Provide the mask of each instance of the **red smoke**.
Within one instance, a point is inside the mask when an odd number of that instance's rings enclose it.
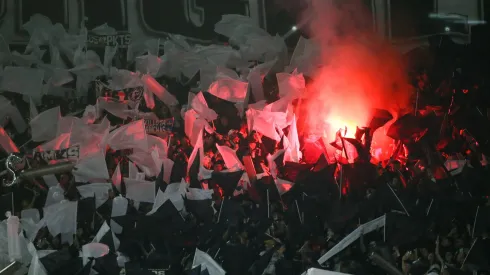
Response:
[[[353,137],[357,127],[364,127],[368,125],[373,108],[387,109],[395,115],[408,105],[412,90],[400,55],[382,38],[373,32],[373,24],[370,14],[360,1],[350,0],[343,0],[338,4],[333,4],[329,1],[321,0],[311,0],[310,7],[304,12],[303,17],[308,22],[307,31],[313,36],[313,40],[321,46],[321,59],[323,66],[312,77],[314,82],[308,86],[308,98],[302,105],[300,113],[303,129],[308,133],[323,134],[329,142],[335,140],[335,134],[339,129],[347,127],[347,137]],[[393,141],[384,134],[385,129],[381,128],[376,132],[373,142],[373,149],[382,148],[385,154],[390,154]]]

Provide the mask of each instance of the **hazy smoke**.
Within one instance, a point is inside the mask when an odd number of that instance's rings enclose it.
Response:
[[[384,108],[396,113],[408,105],[411,92],[402,58],[390,44],[374,31],[372,16],[364,1],[358,0],[310,0],[308,7],[302,13],[300,17],[306,22],[305,30],[321,48],[321,54],[317,58],[321,59],[324,66],[313,76],[313,82],[308,91],[310,99],[303,106],[306,128],[316,128],[325,123],[329,124],[332,128],[328,135],[342,127],[347,126],[351,135],[355,130],[355,126],[364,127],[368,122],[373,108]]]

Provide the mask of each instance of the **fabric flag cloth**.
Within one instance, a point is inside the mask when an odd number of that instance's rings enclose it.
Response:
[[[93,258],[98,258],[108,254],[110,250],[109,247],[105,244],[91,242],[93,243],[89,243],[82,246],[82,255],[83,265],[85,270],[90,270],[93,264]],[[90,272],[87,273],[90,274]]]
[[[112,183],[116,188],[119,192],[121,192],[121,188],[122,176],[121,171],[120,164],[119,162],[115,169],[111,178]]]
[[[151,135],[147,135],[148,147],[150,151],[156,151],[157,154],[158,152],[158,157],[160,158],[167,158],[168,152],[168,146],[167,141],[160,137],[155,136]]]
[[[183,180],[181,182],[169,184],[163,193],[161,190],[159,190],[154,202],[153,209],[147,214],[150,215],[154,214],[167,200],[170,200],[178,211],[182,211],[184,208],[184,201],[183,197],[185,196],[187,183]]]
[[[246,111],[247,123],[250,132],[254,130],[262,134],[267,137],[272,139],[276,141],[281,141],[281,136],[277,130],[277,126],[274,114],[278,113],[267,112],[263,112],[251,109]],[[269,120],[265,117],[270,115]]]
[[[172,179],[172,175],[173,169],[175,163],[171,160],[167,158],[162,159],[163,173],[162,177],[163,176],[162,180],[166,183],[170,183]],[[183,176],[186,174],[182,175]]]
[[[6,98],[2,96],[0,96],[0,119],[3,120],[6,118],[10,118],[10,121],[13,125],[15,129],[18,133],[23,133],[27,129],[27,125],[22,115],[18,109]],[[0,125],[0,126],[4,126],[5,125]]]
[[[107,138],[107,143],[113,150],[130,149],[139,149],[143,151],[148,151],[148,146],[147,137],[146,133],[144,120],[139,120],[120,127],[115,130],[111,132]]]
[[[136,168],[135,174],[136,172],[137,177],[141,177],[144,178],[145,176],[152,177],[157,176],[159,172],[158,165],[160,164],[159,160],[155,161],[154,154],[138,150],[133,150],[132,154],[128,156],[129,159],[135,163],[140,170],[142,170],[142,174],[141,172],[140,174]],[[134,165],[130,167],[132,167],[137,168]],[[135,178],[133,177],[129,176],[131,177],[129,178]]]
[[[347,138],[343,137],[345,151],[347,151],[347,153],[349,160],[365,160],[365,161],[369,160],[370,153],[367,150],[364,146],[359,140],[351,138]]]
[[[247,77],[247,79],[249,82],[251,91],[253,96],[255,100],[255,102],[258,102],[265,99],[265,97],[263,87],[263,81],[265,76],[266,76],[277,61],[277,59],[271,61],[260,64],[254,67],[250,72]]]
[[[109,195],[108,194],[111,189],[112,191],[112,187],[110,183],[91,183],[93,184],[81,185],[76,187],[82,198],[92,197],[95,196],[96,204],[96,208],[100,207],[102,205],[109,199]]]
[[[417,117],[412,114],[407,114],[400,117],[394,122],[390,126],[387,131],[386,135],[396,140],[409,141],[420,137],[427,128],[423,126],[421,122],[419,117]]]
[[[127,70],[114,68],[111,68],[110,74],[111,78],[109,81],[109,88],[113,90],[120,90],[124,89],[140,87],[144,85],[143,84],[141,80],[139,75],[133,72]]]
[[[75,234],[77,231],[77,213],[78,203],[69,201],[62,201],[59,203],[48,206],[44,208],[44,220],[49,231],[51,235],[55,236],[62,233],[71,234]]]
[[[242,177],[243,173],[245,173],[246,172],[239,170],[241,171],[229,172],[213,172],[212,176],[212,180],[220,187],[222,188],[224,194],[222,195],[227,196],[232,196],[238,184]]]
[[[96,196],[91,196],[93,197],[90,197],[78,200],[77,216],[77,220],[78,222],[91,224],[94,220],[96,214],[95,197]]]
[[[75,274],[83,268],[82,259],[80,258],[75,258],[71,255],[69,251],[65,249],[66,250],[41,250],[37,251],[41,265],[46,270],[46,274],[52,275],[53,274],[57,275],[68,274]]]
[[[58,185],[50,187],[48,190],[47,199],[46,197],[45,205],[43,206],[47,207],[47,206],[61,202],[64,198],[64,191],[60,185],[58,183]]]
[[[289,191],[294,185],[294,183],[289,181],[278,178],[276,178],[275,180],[274,178],[275,184],[279,193],[279,195],[282,195]]]
[[[209,86],[216,80],[218,79],[227,78],[236,79],[236,80],[240,79],[237,73],[234,71],[228,68],[219,66],[216,66],[216,64],[209,64],[205,66],[203,66],[200,70],[200,86],[199,86],[202,91],[208,90]]]
[[[110,178],[106,163],[104,153],[100,152],[88,158],[79,161],[72,172],[75,178],[75,182],[89,182],[93,180],[101,180],[103,181]]]
[[[187,174],[189,174],[189,172],[197,156],[199,157],[199,167],[201,167],[204,159],[203,139],[203,131],[202,128],[197,136],[197,139],[192,152],[187,162]]]
[[[42,94],[38,91],[42,91],[42,87],[44,78],[44,70],[31,68],[19,67],[15,67],[7,66],[3,71],[3,75],[0,89],[24,95],[29,96],[34,100],[40,102]]]
[[[31,209],[25,209],[21,211],[21,218],[24,219],[31,219],[34,223],[38,223],[40,220],[40,215],[39,210],[34,208],[29,208]]]
[[[97,115],[97,111],[96,106],[92,105],[87,105],[82,116],[82,120],[84,124],[93,124],[98,117]]]
[[[129,161],[128,164],[128,178],[131,179],[137,179],[138,175],[138,169],[136,165],[133,162]]]
[[[111,213],[111,218],[118,217],[124,216],[127,214],[128,206],[128,200],[124,197],[120,195],[113,199]],[[111,219],[110,224],[111,229],[114,233],[119,234],[121,234],[123,230],[122,226],[120,225],[112,219]]]
[[[41,151],[58,150],[68,148],[70,147],[70,142],[71,134],[69,133],[65,133],[67,134],[62,134],[57,137],[54,139],[36,147],[36,151]]]
[[[209,108],[207,103],[202,92],[200,92],[192,99],[191,104],[192,109],[201,117],[207,120],[208,121],[213,121],[217,119],[218,117],[217,113],[213,110]]]
[[[227,146],[221,146],[217,144],[216,145],[216,146],[219,152],[223,158],[226,167],[230,170],[235,171],[240,170],[244,170],[244,166],[243,165],[238,158],[236,154],[236,151],[231,148]]]
[[[300,150],[300,144],[297,129],[296,122],[296,118],[294,114],[293,116],[293,120],[290,126],[289,131],[287,138],[283,139],[284,147],[286,150],[284,156],[284,161],[293,162],[299,162],[302,158],[302,154]]]
[[[305,80],[303,74],[299,73],[295,70],[292,74],[280,73],[276,74],[279,90],[279,95],[281,98],[286,97],[291,100],[298,99],[296,98],[301,98],[304,96],[304,92],[306,88],[305,84]]]
[[[229,78],[223,78],[219,79],[211,84],[208,90],[209,93],[221,99],[235,103],[243,103],[246,98],[248,90],[248,83],[233,79]]]
[[[165,88],[159,83],[150,75],[144,74],[141,79],[147,89],[154,94],[164,103],[168,106],[174,106],[178,105],[178,102],[176,98]]]
[[[30,118],[32,119],[34,118],[39,114],[35,104],[32,99],[31,97],[29,102],[30,114]]]
[[[135,63],[136,71],[145,73],[153,77],[157,76],[158,73],[162,64],[162,58],[156,55],[151,54],[147,54],[142,56],[136,57]]]
[[[465,160],[447,160],[445,163],[445,165],[448,171],[454,176],[461,174],[466,166],[467,166],[467,161]]]
[[[307,76],[312,77],[317,71],[320,64],[320,60],[321,59],[317,58],[320,54],[321,49],[319,45],[313,42],[313,40],[306,39],[301,36],[298,41],[292,56],[291,57],[289,66],[286,69],[286,71],[290,71],[297,70]]]
[[[32,257],[31,262],[29,268],[28,275],[47,275],[47,271],[46,270],[40,261],[38,253],[43,251],[37,251],[33,244],[29,242],[28,247],[29,253],[30,253]]]
[[[105,111],[119,118],[123,119],[127,119],[128,117],[128,110],[129,106],[128,104],[119,102],[111,101],[108,99],[101,97],[97,99],[96,105],[97,113],[101,114],[104,110]]]
[[[186,135],[189,137],[191,145],[196,146],[196,143],[198,139],[200,131],[205,128],[207,124],[206,120],[200,117],[198,113],[195,110],[191,109],[187,111],[186,111],[184,115],[184,127]]]
[[[29,123],[31,130],[32,140],[36,142],[40,142],[55,139],[58,128],[58,124],[60,119],[60,108],[59,106],[45,111],[41,113],[30,121]]]
[[[185,274],[187,275],[210,275],[207,269],[203,270],[202,269],[201,265],[194,267],[189,271],[187,271],[189,272]]]
[[[214,210],[211,205],[212,203],[212,198],[213,190],[206,190],[194,188],[189,188],[186,194],[186,200],[185,202],[186,210],[195,215],[198,220],[205,222],[211,222],[213,218],[214,214]]]
[[[333,271],[317,269],[318,268],[311,268],[301,275],[344,275],[348,273],[333,272]]]
[[[352,232],[343,239],[336,245],[321,257],[318,261],[319,264],[322,264],[341,251],[347,247],[355,241],[362,235],[362,231],[361,227],[358,227],[357,229]]]
[[[370,123],[369,122],[368,128],[373,132],[377,129],[382,127],[387,123],[393,119],[393,118],[392,114],[388,111],[383,109],[375,109],[371,111],[373,112]]]
[[[226,272],[223,269],[213,258],[206,253],[196,248],[196,251],[194,255],[192,266],[192,268],[201,265],[201,270],[203,270],[207,269],[209,273],[209,274],[218,275],[225,275]]]
[[[15,213],[14,210],[14,194],[13,192],[9,192],[0,196],[0,220],[4,220],[7,218],[6,215],[7,212]]]
[[[19,153],[19,150],[15,143],[13,141],[8,134],[4,129],[4,128],[0,126],[0,145],[3,150],[9,154],[14,153]]]
[[[126,197],[135,201],[139,202],[143,202],[154,203],[155,199],[155,182],[150,182],[143,180],[124,178],[124,182],[126,186]]]
[[[272,155],[269,154],[267,157],[269,171],[271,175],[274,179],[277,178],[278,174],[279,173],[278,168],[282,168],[285,163],[284,158],[285,150],[283,149],[279,149],[281,150],[278,150]]]
[[[113,252],[115,252],[118,250],[120,243],[119,239],[116,237],[114,233],[106,222],[104,222],[92,241],[92,243],[101,243],[107,245],[109,249]]]

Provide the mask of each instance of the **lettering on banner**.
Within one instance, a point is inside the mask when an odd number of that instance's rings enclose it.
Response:
[[[205,11],[203,7],[197,6],[196,0],[184,0],[184,12],[187,22],[192,24],[197,27],[201,27],[204,25],[205,19]]]
[[[165,271],[167,270],[159,269],[151,269],[148,271],[150,271],[157,275],[165,275]]]
[[[80,155],[80,145],[76,145],[71,147],[63,149],[55,150],[38,151],[34,150],[33,154],[33,158],[37,159],[41,159],[47,162],[54,160],[71,159],[78,159]]]
[[[156,275],[165,275],[166,271],[166,269],[148,269],[148,271],[149,271]],[[119,274],[120,275],[128,275],[128,273],[127,273],[125,268],[122,268]]]
[[[126,47],[130,44],[132,39],[130,31],[136,34],[144,33],[146,37],[161,37],[170,34],[178,34],[190,39],[197,40],[208,43],[217,38],[214,29],[214,25],[221,20],[223,14],[241,14],[256,19],[265,8],[251,0],[219,0],[211,1],[193,0],[167,1],[145,0],[106,0],[102,1],[86,0],[0,0],[0,27],[5,37],[15,37],[15,43],[28,43],[30,37],[23,26],[32,16],[39,14],[48,17],[53,24],[61,23],[66,30],[79,31],[82,20],[85,27],[90,30],[105,23],[109,26],[117,30],[118,34],[110,35],[98,35],[92,32],[87,35],[88,45],[94,47],[115,46]],[[7,18],[13,18],[12,24],[6,24]],[[262,2],[266,0],[258,0]]]
[[[145,128],[147,133],[149,134],[153,134],[167,132],[171,132],[173,129],[174,120],[175,119],[171,118],[170,119],[158,120],[153,120],[145,119]]]
[[[87,36],[87,43],[92,46],[96,46],[102,47],[109,46],[114,47],[116,46],[124,48],[128,46],[131,42],[131,34],[126,32],[120,32],[114,35],[99,35],[91,33],[90,32]]]
[[[222,0],[208,1],[192,0],[170,1],[158,1],[138,0],[138,7],[141,12],[141,21],[143,29],[152,35],[164,35],[170,33],[179,34],[187,38],[205,41],[211,41],[217,37],[214,31],[214,25],[222,19],[222,15],[229,14],[239,14],[249,16],[249,0]]]
[[[100,96],[113,99],[117,101],[122,102],[129,100],[130,101],[136,102],[140,101],[143,96],[144,91],[143,87],[130,88],[117,91],[118,90],[113,90],[108,87],[100,80],[95,80],[95,88],[98,96]]]

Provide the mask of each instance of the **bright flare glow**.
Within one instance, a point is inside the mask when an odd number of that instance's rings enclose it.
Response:
[[[308,97],[302,105],[299,116],[303,115],[301,129],[303,133],[323,136],[326,142],[333,142],[337,132],[340,128],[343,136],[351,138],[355,137],[356,127],[362,128],[368,126],[372,117],[374,108],[385,109],[395,113],[407,102],[411,91],[406,79],[402,66],[397,58],[388,50],[381,52],[374,52],[362,45],[356,44],[351,44],[342,46],[335,50],[326,66],[320,69],[313,77],[313,81],[308,87]],[[395,142],[385,134],[388,125],[377,130],[373,137],[371,152],[374,158],[378,160],[388,159],[393,151]],[[332,146],[327,145],[327,150],[333,150]]]
[[[451,31],[450,27],[445,27],[445,32],[450,32]]]
[[[293,31],[297,31],[297,26],[294,26],[290,29]]]

